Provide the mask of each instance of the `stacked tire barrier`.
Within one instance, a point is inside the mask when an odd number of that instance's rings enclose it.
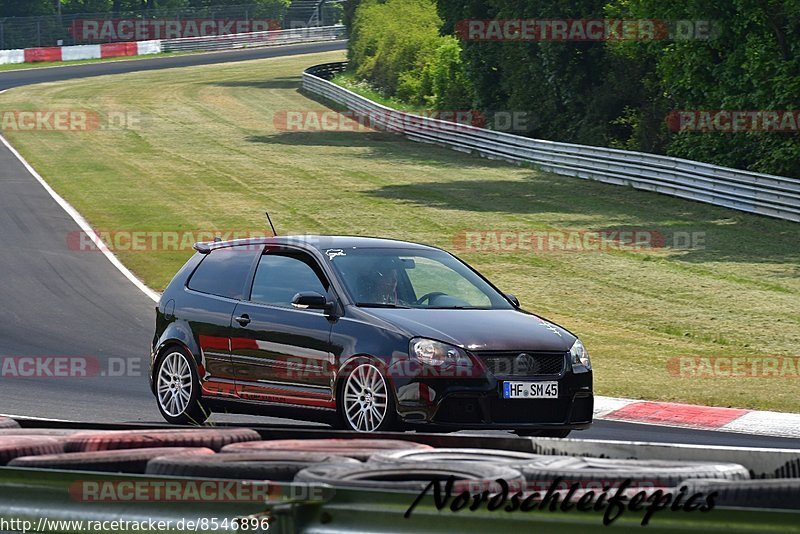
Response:
[[[400,112],[376,103],[329,81],[332,76],[346,67],[346,62],[313,66],[303,73],[303,89],[310,93],[344,107],[367,120],[375,128],[401,133],[411,140],[439,145],[493,159],[532,164],[545,171],[644,190],[800,223],[800,180],[728,168],[705,163],[659,155],[541,140]]]
[[[715,460],[713,451],[703,458],[702,446],[675,454],[689,459],[630,459],[631,451],[617,444],[575,440],[513,438],[523,446],[516,450],[464,447],[471,437],[458,435],[390,434],[368,438],[330,430],[327,437],[299,438],[296,430],[269,427],[133,428],[129,425],[90,425],[78,423],[21,428],[16,420],[0,417],[0,522],[13,518],[32,522],[40,516],[63,519],[89,518],[109,522],[111,530],[95,526],[95,531],[119,531],[116,521],[142,517],[194,524],[178,530],[211,531],[215,522],[230,518],[248,522],[249,532],[291,532],[506,531],[546,527],[546,531],[581,532],[600,526],[605,513],[600,508],[577,510],[541,505],[550,494],[557,504],[589,502],[601,493],[643,503],[644,509],[659,502],[657,515],[633,508],[615,523],[630,528],[653,520],[660,532],[705,532],[720,528],[730,532],[792,532],[800,526],[800,478],[753,478],[755,466],[772,464],[775,455],[800,457],[800,451],[728,448],[727,460]],[[668,507],[667,500],[681,494],[684,501],[715,494],[708,514],[686,514],[694,509]],[[617,459],[563,454],[570,446],[582,447],[587,453],[602,456],[619,451]],[[421,442],[434,440],[451,445],[435,447]],[[500,498],[513,510],[496,508]],[[736,463],[737,456],[751,465]]]

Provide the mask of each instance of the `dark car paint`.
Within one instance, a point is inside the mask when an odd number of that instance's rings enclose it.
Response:
[[[204,402],[214,409],[279,415],[290,414],[323,421],[333,420],[338,379],[347,363],[362,355],[381,363],[397,401],[397,412],[402,422],[464,428],[581,429],[591,425],[592,391],[592,372],[580,367],[575,370],[566,361],[564,374],[559,377],[559,399],[507,400],[499,398],[502,380],[485,371],[475,353],[482,350],[505,351],[558,351],[567,354],[576,337],[567,330],[523,310],[456,310],[363,308],[355,306],[329,262],[325,251],[360,247],[440,250],[423,245],[383,239],[352,237],[283,237],[203,244],[170,283],[157,307],[156,330],[151,358],[154,370],[156,357],[169,345],[180,344],[196,358],[203,388]],[[188,289],[187,282],[207,252],[235,246],[257,250],[244,293],[249,296],[261,248],[302,251],[312,256],[331,285],[327,296],[335,304],[330,315],[320,310],[298,310],[214,296]],[[434,376],[408,358],[409,342],[413,337],[426,337],[461,347],[469,353],[476,370],[469,376]],[[452,407],[473,406],[479,422],[447,421]],[[522,414],[519,421],[492,422],[492,414],[517,411],[526,403],[531,403],[531,415]],[[275,374],[276,368],[297,372],[298,381],[282,380],[269,384],[257,381],[286,378]],[[259,336],[281,346],[281,350],[253,345]],[[233,318],[247,312],[252,322],[243,328]],[[296,360],[288,366],[294,351],[314,357]]]

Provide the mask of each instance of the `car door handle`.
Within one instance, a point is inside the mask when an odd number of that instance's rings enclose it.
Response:
[[[245,314],[242,315],[238,317],[235,317],[235,321],[237,321],[243,327],[248,325],[251,321],[249,315]]]

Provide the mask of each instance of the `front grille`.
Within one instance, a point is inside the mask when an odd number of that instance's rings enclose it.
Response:
[[[543,352],[505,351],[503,352],[481,352],[477,354],[491,373],[496,376],[503,377],[523,377],[560,376],[565,370],[567,355],[562,352]]]

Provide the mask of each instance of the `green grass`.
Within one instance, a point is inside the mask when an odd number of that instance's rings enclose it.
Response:
[[[382,105],[395,109],[408,112],[419,112],[430,111],[430,109],[420,106],[415,106],[393,97],[389,97],[365,81],[357,79],[353,73],[349,72],[344,72],[336,75],[331,81],[357,94],[367,98]]]
[[[97,228],[108,230],[265,230],[264,210],[269,210],[280,232],[378,235],[431,243],[458,252],[458,234],[466,230],[547,231],[594,229],[646,229],[671,235],[675,232],[705,232],[706,248],[595,252],[475,252],[459,254],[507,291],[516,293],[525,306],[581,334],[594,359],[597,394],[800,412],[798,378],[679,378],[669,373],[669,361],[680,356],[799,356],[800,338],[800,225],[616,186],[558,176],[408,141],[390,133],[367,131],[288,132],[275,129],[273,117],[288,110],[327,109],[299,92],[300,73],[308,66],[343,59],[343,52],[320,54],[78,80],[12,90],[0,96],[0,107],[7,109],[84,109],[130,111],[141,114],[143,121],[136,129],[85,133],[8,132],[10,140],[53,186]],[[191,252],[119,252],[119,258],[152,287],[162,289]]]

